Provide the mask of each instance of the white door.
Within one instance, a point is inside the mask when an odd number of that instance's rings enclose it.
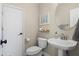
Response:
[[[0,42],[2,39],[2,5],[0,3]],[[0,57],[2,54],[2,45],[0,45]]]
[[[23,14],[22,11],[21,11],[18,9],[6,6],[4,6],[3,9],[3,41],[6,40],[7,40],[7,42],[5,45],[3,42],[3,55],[6,56],[21,56],[23,51],[22,45],[23,47],[23,41],[22,36],[23,38],[22,33],[22,21],[23,17],[22,19]]]

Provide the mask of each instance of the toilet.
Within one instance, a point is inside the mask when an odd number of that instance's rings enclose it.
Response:
[[[26,49],[26,55],[29,56],[42,56],[43,54],[43,49],[47,47],[47,39],[41,38],[36,39],[38,40],[38,46],[33,46]]]

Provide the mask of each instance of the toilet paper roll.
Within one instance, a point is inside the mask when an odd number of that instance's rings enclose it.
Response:
[[[30,38],[27,38],[26,41],[29,42],[30,40]]]

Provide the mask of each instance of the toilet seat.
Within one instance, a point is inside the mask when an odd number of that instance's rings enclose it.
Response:
[[[29,55],[33,55],[38,53],[43,49],[37,46],[33,46],[27,49],[26,50],[26,54]]]

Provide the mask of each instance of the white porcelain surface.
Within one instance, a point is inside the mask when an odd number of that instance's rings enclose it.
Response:
[[[41,48],[46,48],[47,44],[47,39],[44,38],[40,38],[39,36],[38,41],[38,46]]]
[[[26,55],[38,55],[38,54],[42,55],[43,54],[39,52],[42,52],[42,49],[46,48],[47,44],[47,39],[41,38],[39,36],[38,41],[38,46],[33,46],[26,49]]]
[[[33,55],[38,53],[43,49],[37,46],[33,46],[27,49],[26,50],[26,55]]]
[[[48,39],[48,43],[52,45],[54,47],[55,47],[59,49],[66,50],[70,50],[74,48],[75,48],[76,44],[77,46],[77,41],[71,40],[63,40],[59,38],[55,39],[57,38],[50,38],[52,39]]]

